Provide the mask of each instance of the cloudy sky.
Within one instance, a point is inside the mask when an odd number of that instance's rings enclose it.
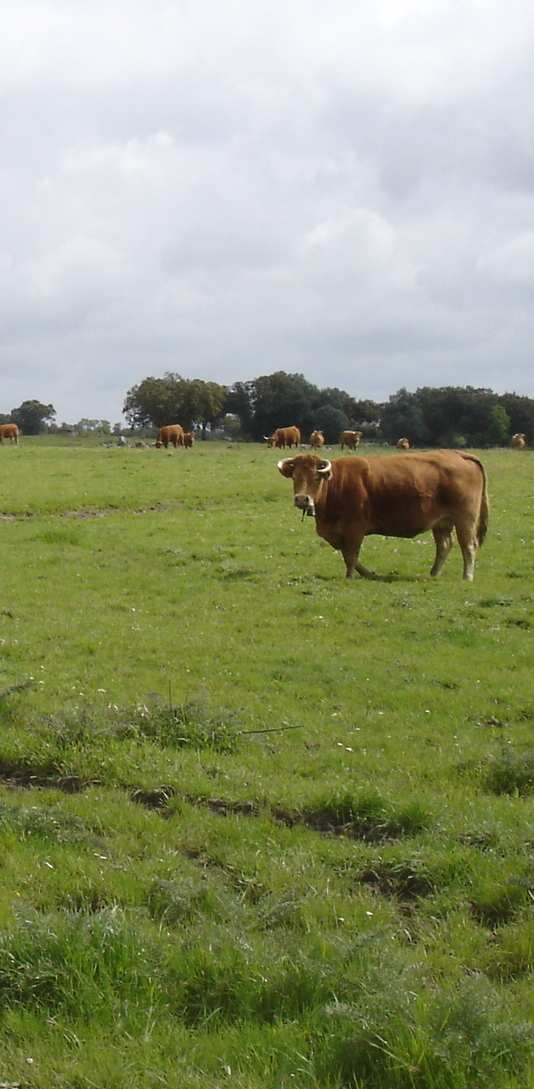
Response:
[[[2,152],[0,163],[0,412],[32,396],[55,403],[59,420],[93,416],[119,420],[125,391],[144,376],[169,370],[228,383],[278,369],[301,372],[320,385],[338,385],[357,395],[382,399],[402,385],[474,384],[534,394],[534,11],[527,0],[223,0],[5,0],[0,17],[0,73]]]

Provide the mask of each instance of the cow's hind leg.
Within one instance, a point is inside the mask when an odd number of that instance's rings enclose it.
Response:
[[[363,538],[350,541],[344,544],[341,549],[346,566],[346,577],[351,578],[355,570],[361,577],[373,579],[377,576],[359,562],[359,554]]]
[[[433,577],[437,577],[440,573],[452,547],[452,533],[453,525],[452,521],[449,521],[436,524],[432,530],[436,546],[436,554],[434,562],[430,572]]]
[[[475,563],[477,548],[477,541],[475,521],[470,519],[456,523],[456,532],[458,540],[462,553],[464,563],[463,578],[468,581],[473,581],[475,569]]]

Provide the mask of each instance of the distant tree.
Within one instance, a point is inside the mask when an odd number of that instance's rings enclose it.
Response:
[[[237,414],[228,413],[223,416],[222,424],[224,436],[235,440],[243,436],[243,434],[240,419]]]
[[[405,435],[417,445],[442,446],[482,446],[506,443],[513,427],[510,415],[498,395],[489,389],[469,387],[423,387],[411,394],[404,389],[391,397],[383,409],[381,420],[381,428],[387,440],[392,441],[400,435]]]
[[[345,414],[348,420],[353,414],[353,408],[355,403],[353,397],[343,390],[336,387],[327,387],[319,390],[319,400],[321,406],[332,406]]]
[[[257,377],[254,382],[254,416],[252,424],[253,436],[259,440],[264,435],[271,434],[276,427],[296,425],[305,433],[314,428],[313,411],[318,402],[319,391],[317,387],[308,382],[302,374],[288,374],[281,370],[270,375]]]
[[[0,413],[0,424],[9,423],[9,422],[13,422],[12,419],[11,415]]]
[[[510,431],[512,434],[517,432],[524,433],[531,445],[534,443],[534,399],[514,393],[506,393],[498,397],[499,404],[504,408],[508,415],[510,422]]]
[[[348,414],[350,419],[350,424],[356,426],[364,422],[373,423],[378,423],[381,418],[384,406],[380,403],[375,402],[369,399],[351,399],[351,409]]]
[[[123,410],[132,428],[140,428],[152,425],[158,428],[166,424],[179,421],[174,419],[174,410],[176,399],[174,387],[177,376],[168,375],[163,378],[146,377],[142,382],[128,390],[125,400]]]
[[[226,388],[218,383],[198,379],[188,380],[177,374],[167,373],[161,378],[148,377],[127,392],[124,407],[124,412],[132,428],[142,428],[151,425],[157,428],[170,423],[180,423],[189,430],[194,427],[201,428],[204,438],[208,424],[213,427],[223,415],[226,396]]]
[[[389,401],[384,405],[381,420],[381,431],[388,442],[393,443],[400,437],[407,436],[414,444],[425,445],[429,440],[430,436],[426,426],[422,410],[416,394],[412,394],[403,388],[395,394],[390,396]]]
[[[46,404],[42,403],[37,400],[26,400],[19,407],[12,410],[11,415],[12,418],[26,435],[35,435],[45,430],[47,421],[51,421],[56,414],[53,404]]]
[[[505,408],[500,404],[496,404],[490,410],[487,431],[487,443],[493,445],[503,445],[507,443],[511,435],[511,431],[510,418]]]
[[[82,433],[109,434],[111,433],[111,426],[108,420],[100,419],[82,418],[75,426],[76,430]]]
[[[250,437],[253,433],[253,424],[255,404],[255,383],[251,380],[246,382],[236,382],[227,389],[224,406],[225,414],[231,414],[237,416],[240,422],[240,429],[243,436]]]
[[[315,410],[314,417],[316,427],[323,432],[326,442],[330,444],[338,442],[340,433],[348,427],[348,419],[344,412],[330,404],[324,404]]]

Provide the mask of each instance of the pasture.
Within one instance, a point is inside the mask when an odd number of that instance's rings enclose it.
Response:
[[[467,1089],[525,1089],[533,1085],[534,878],[534,457],[529,451],[482,451],[491,493],[490,527],[472,586],[461,581],[461,551],[455,546],[439,581],[428,577],[435,547],[430,533],[411,541],[367,538],[361,559],[384,579],[345,581],[343,561],[293,509],[291,485],[275,469],[278,453],[258,446],[199,444],[191,451],[125,450],[27,440],[18,448],[0,448],[0,1082],[30,1089],[201,1089]]]

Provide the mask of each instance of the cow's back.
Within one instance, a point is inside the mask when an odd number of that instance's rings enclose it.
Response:
[[[471,502],[479,509],[484,483],[484,474],[480,462],[474,457],[451,451],[437,451],[429,453],[416,453],[408,459],[398,455],[389,456],[340,458],[332,463],[332,476],[328,483],[327,497],[324,515],[330,519],[345,519],[359,521],[365,534],[382,534],[388,536],[412,537],[430,527],[440,517],[452,517],[464,505]]]

